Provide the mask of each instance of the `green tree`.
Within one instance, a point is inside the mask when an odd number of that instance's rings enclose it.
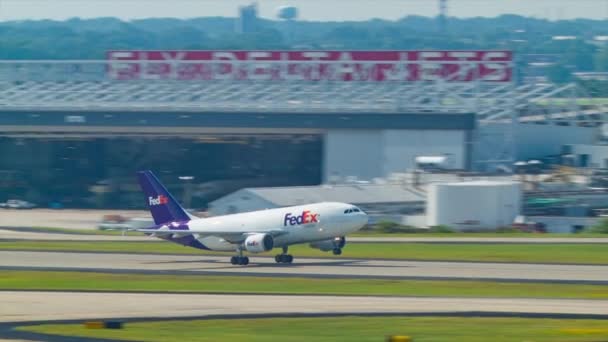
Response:
[[[552,82],[560,84],[567,83],[572,80],[572,73],[567,67],[560,63],[559,63],[550,67],[548,71],[548,77]]]
[[[606,45],[595,54],[594,62],[596,71],[604,72],[608,72],[608,45]]]
[[[602,219],[595,225],[589,228],[587,231],[591,233],[602,234],[608,234],[608,219]]]

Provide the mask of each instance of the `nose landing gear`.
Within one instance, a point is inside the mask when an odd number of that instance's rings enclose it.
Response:
[[[287,255],[288,249],[287,245],[286,247],[283,247],[283,251],[282,254],[279,254],[275,256],[275,261],[278,263],[284,263],[291,264],[293,261],[293,256],[288,254]]]

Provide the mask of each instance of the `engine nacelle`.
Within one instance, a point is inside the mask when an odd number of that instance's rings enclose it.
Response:
[[[319,249],[319,250],[327,252],[327,251],[331,251],[337,248],[340,249],[344,247],[346,243],[345,237],[337,237],[333,239],[320,241],[311,243],[309,246],[312,248]]]
[[[274,240],[272,236],[267,234],[259,233],[261,234],[256,234],[248,236],[244,242],[245,249],[249,252],[254,253],[259,253],[268,251],[273,249],[274,245]]]

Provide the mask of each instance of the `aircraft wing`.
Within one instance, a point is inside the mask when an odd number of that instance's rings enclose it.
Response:
[[[195,235],[197,238],[213,236],[222,238],[231,243],[242,243],[248,236],[256,234],[268,234],[275,238],[285,234],[288,232],[281,230],[255,232],[246,232],[224,231],[212,231],[190,230],[180,230],[158,229],[131,229],[134,231],[149,234],[160,237],[171,235],[175,237],[181,237],[191,235]]]

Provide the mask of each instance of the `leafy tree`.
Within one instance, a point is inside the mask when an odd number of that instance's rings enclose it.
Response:
[[[600,234],[608,234],[608,220],[606,219],[602,219],[595,225],[587,229],[587,232],[591,233]]]
[[[571,81],[572,79],[572,74],[570,70],[565,66],[562,64],[555,64],[549,68],[548,75],[549,78],[552,82],[560,84],[566,83]]]
[[[605,47],[596,53],[594,62],[596,71],[604,72],[608,72],[608,46],[605,46]]]
[[[563,81],[569,77],[564,67],[585,71],[608,69],[608,57],[606,52],[589,43],[595,35],[605,35],[608,30],[608,21],[586,20],[551,21],[511,15],[505,15],[495,18],[449,18],[447,22],[448,32],[439,32],[437,19],[417,16],[408,16],[396,21],[376,19],[358,22],[323,22],[301,21],[288,22],[259,19],[259,32],[240,34],[235,33],[235,19],[216,17],[190,19],[186,20],[167,18],[144,19],[125,22],[115,18],[71,19],[64,21],[40,20],[34,21],[0,22],[0,59],[31,59],[104,58],[106,50],[117,49],[299,49],[305,48],[316,49],[326,48],[345,49],[512,49],[519,55],[532,54],[559,54],[561,66],[553,70],[553,77]],[[560,35],[577,36],[576,40],[556,40],[551,37]]]

